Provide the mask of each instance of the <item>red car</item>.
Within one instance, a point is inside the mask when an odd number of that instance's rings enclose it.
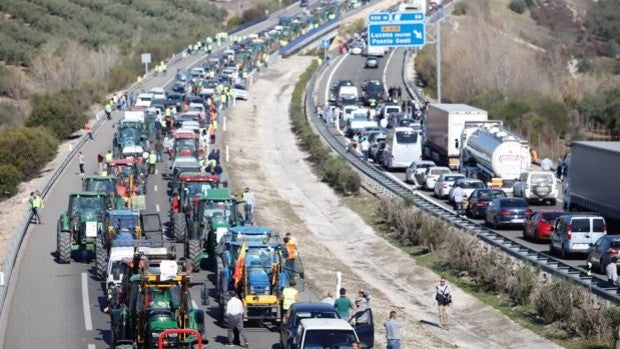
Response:
[[[523,230],[523,235],[525,239],[536,241],[548,241],[552,233],[551,229],[555,224],[556,220],[566,212],[555,210],[551,210],[549,211],[544,211],[536,212],[525,220]]]

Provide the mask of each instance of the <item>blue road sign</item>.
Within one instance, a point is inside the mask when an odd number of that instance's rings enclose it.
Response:
[[[376,22],[385,22],[391,20],[391,13],[372,13],[368,15],[368,21],[369,23]]]
[[[372,47],[404,47],[421,46],[425,45],[425,24],[422,22],[411,22],[407,23],[397,22],[385,22],[383,23],[369,23],[368,28],[368,45]]]
[[[403,22],[408,21],[424,21],[425,17],[424,13],[420,12],[405,12],[401,13],[392,13],[392,21],[399,21]]]
[[[329,47],[330,45],[330,40],[328,39],[322,39],[321,43],[321,47],[325,49]]]

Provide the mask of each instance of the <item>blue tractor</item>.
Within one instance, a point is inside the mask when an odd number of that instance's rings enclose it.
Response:
[[[282,316],[280,301],[282,290],[288,285],[290,280],[294,280],[299,291],[304,291],[303,272],[303,267],[299,256],[293,261],[287,259],[287,254],[279,235],[270,228],[258,226],[240,226],[230,228],[226,234],[219,239],[217,263],[217,287],[221,321],[225,322],[224,307],[229,298],[229,290],[236,290],[247,309],[246,320],[268,320],[279,322]]]

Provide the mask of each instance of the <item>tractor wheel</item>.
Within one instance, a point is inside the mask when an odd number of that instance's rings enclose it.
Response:
[[[193,271],[195,272],[200,270],[200,259],[199,257],[202,251],[200,244],[200,240],[188,240],[188,255],[186,256],[190,261],[191,266]]]
[[[96,242],[96,261],[95,265],[96,269],[96,280],[101,281],[105,279],[106,275],[107,255],[101,237],[97,237]]]
[[[174,238],[176,242],[184,242],[186,238],[187,232],[187,228],[185,216],[183,213],[177,213],[172,216],[173,225],[173,232]]]
[[[57,259],[59,263],[70,263],[71,257],[71,233],[67,231],[59,231],[57,234]]]

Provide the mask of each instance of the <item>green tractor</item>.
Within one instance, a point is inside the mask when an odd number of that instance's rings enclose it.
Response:
[[[88,175],[83,178],[82,183],[82,190],[85,192],[101,192],[107,194],[107,209],[111,210],[123,208],[123,201],[122,197],[118,195],[116,184],[116,180],[117,180],[115,176],[108,176]]]
[[[62,214],[58,220],[57,229],[57,260],[61,263],[70,263],[71,259],[71,254],[73,250],[95,252],[95,246],[96,240],[102,229],[102,225],[106,208],[107,194],[100,192],[80,192],[70,194],[69,199],[68,211]]]
[[[208,266],[212,269],[215,269],[215,253],[218,243],[219,237],[223,236],[227,231],[229,227],[243,225],[244,221],[238,210],[237,205],[241,203],[233,196],[228,188],[222,188],[220,189],[210,189],[207,194],[193,205],[189,215],[187,215],[187,237],[185,241],[185,254],[188,258],[191,266],[194,271],[199,270],[203,261],[206,261]]]

